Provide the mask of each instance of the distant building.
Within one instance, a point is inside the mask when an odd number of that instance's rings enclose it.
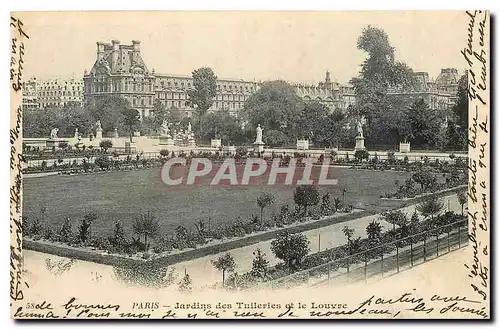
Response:
[[[84,79],[84,96],[87,101],[108,95],[116,95],[128,100],[131,106],[139,111],[141,118],[154,115],[153,110],[154,103],[157,99],[168,108],[175,107],[184,112],[187,116],[191,116],[193,109],[187,105],[188,96],[187,91],[192,88],[192,78],[188,76],[183,76],[155,73],[154,69],[150,71],[142,59],[140,52],[140,42],[134,40],[131,45],[121,45],[119,41],[113,40],[111,44],[97,42],[97,58],[90,72],[85,72]],[[217,79],[217,95],[209,112],[223,109],[234,115],[243,108],[244,101],[258,89],[257,83],[231,79]]]
[[[451,68],[446,68],[441,70],[441,72],[434,82],[431,80],[427,72],[415,72],[415,76],[417,80],[417,86],[410,90],[405,90],[401,88],[393,88],[389,90],[389,94],[395,95],[399,95],[406,98],[415,100],[422,99],[428,104],[431,109],[440,110],[445,110],[451,108],[455,102],[458,89],[458,82],[460,77],[457,69]]]
[[[23,82],[22,91],[22,111],[31,110],[36,110],[40,108],[40,105],[38,97],[37,88],[37,82],[36,78],[32,78],[27,81]]]
[[[154,69],[149,70],[141,57],[139,41],[134,40],[131,45],[122,45],[118,40],[114,40],[110,43],[97,42],[96,60],[90,72],[84,72],[84,100],[90,100],[109,95],[116,95],[128,100],[131,106],[139,111],[141,118],[154,115],[154,104],[157,99],[168,108],[176,107],[187,116],[192,116],[193,109],[187,105],[189,89],[193,88],[192,77],[158,73]],[[226,110],[232,115],[237,115],[239,111],[243,109],[244,102],[260,88],[260,83],[238,79],[217,78],[217,93],[208,112]],[[327,105],[331,109],[344,109],[354,102],[354,93],[351,86],[343,86],[331,81],[329,72],[327,72],[325,80],[316,86],[310,86],[299,84],[294,85],[298,95],[305,100],[316,100]]]
[[[348,107],[350,105],[354,104],[355,100],[353,87],[349,85],[342,85],[337,82],[331,81],[330,72],[327,71],[325,75],[325,80],[316,85],[296,84],[292,84],[295,88],[297,95],[305,101],[316,101],[325,105],[330,111],[337,110],[345,111]]]
[[[29,93],[29,90],[34,88],[37,96],[37,101],[41,109],[48,107],[62,107],[71,103],[81,105],[83,101],[83,81],[76,79],[55,79],[40,81],[34,78],[29,80],[30,87],[26,86],[26,92]],[[28,103],[30,98],[26,94],[26,102],[24,99],[24,89],[23,91],[23,102]]]

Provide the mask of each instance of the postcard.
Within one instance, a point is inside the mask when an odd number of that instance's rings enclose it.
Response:
[[[15,319],[406,319],[490,319],[490,165],[490,13],[485,10],[461,11],[196,11],[12,12],[10,20],[10,127],[10,283],[11,317]]]

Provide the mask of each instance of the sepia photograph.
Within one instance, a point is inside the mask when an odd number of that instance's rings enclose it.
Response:
[[[484,10],[455,11],[52,11],[12,12],[10,19],[10,171],[10,314],[17,319],[490,319],[490,13]]]

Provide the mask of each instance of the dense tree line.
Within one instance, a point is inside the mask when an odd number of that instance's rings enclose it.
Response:
[[[456,104],[451,109],[434,110],[424,100],[395,94],[391,90],[411,90],[419,87],[413,71],[407,64],[395,60],[395,52],[385,31],[368,25],[358,38],[357,47],[368,55],[361,65],[359,75],[351,80],[356,96],[356,104],[345,110],[333,110],[316,101],[304,101],[296,93],[293,87],[284,81],[277,80],[262,83],[260,89],[248,98],[237,118],[226,111],[208,112],[217,93],[217,77],[211,68],[203,67],[192,72],[194,89],[188,91],[188,104],[194,109],[193,116],[189,118],[174,107],[168,108],[158,100],[154,104],[154,116],[144,117],[141,123],[127,101],[115,96],[103,97],[82,107],[71,105],[62,108],[50,108],[38,111],[25,111],[24,116],[24,135],[30,137],[48,137],[52,128],[58,127],[60,136],[71,137],[77,127],[81,134],[88,135],[93,128],[96,121],[100,120],[105,133],[111,132],[116,128],[121,136],[140,130],[142,134],[153,135],[161,133],[161,124],[166,120],[177,130],[184,129],[191,122],[198,140],[206,142],[214,138],[221,138],[224,144],[248,144],[254,142],[256,126],[260,124],[264,131],[264,142],[269,146],[294,146],[297,139],[307,138],[314,147],[327,147],[331,146],[352,147],[356,133],[355,128],[361,118],[365,118],[364,131],[367,145],[397,145],[402,141],[410,141],[413,148],[427,148],[452,150],[465,149],[467,140],[468,105],[466,74],[460,78]]]

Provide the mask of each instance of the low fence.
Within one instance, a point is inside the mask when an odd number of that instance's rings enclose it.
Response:
[[[329,285],[333,283],[340,284],[362,281],[366,282],[368,278],[377,276],[382,277],[398,273],[402,270],[410,268],[468,245],[468,220],[465,219],[383,244],[374,247],[343,258],[330,261],[324,264],[289,275],[263,284],[265,287],[278,288],[287,288],[299,285],[316,286]]]

